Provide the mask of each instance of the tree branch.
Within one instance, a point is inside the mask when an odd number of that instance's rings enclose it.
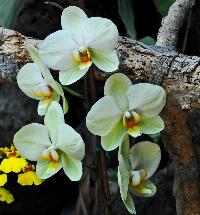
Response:
[[[173,95],[168,95],[166,107],[162,113],[162,117],[165,122],[165,131],[163,136],[163,140],[166,149],[169,153],[172,160],[173,167],[174,173],[174,186],[173,193],[176,200],[176,209],[178,215],[195,215],[200,214],[200,208],[199,183],[198,163],[197,156],[194,145],[192,141],[192,135],[188,123],[187,117],[187,112],[182,111]]]
[[[167,47],[172,49],[176,49],[176,47],[178,36],[179,31],[182,26],[184,20],[186,15],[190,8],[194,5],[195,1],[196,0],[176,0],[172,6],[170,8],[168,14],[162,21],[162,26],[159,30],[159,32],[157,38],[156,46]]]
[[[118,55],[120,59],[120,66],[119,70],[130,76],[135,82],[144,81],[161,85],[170,93],[174,93],[182,108],[183,109],[200,108],[200,65],[199,67],[200,58],[196,56],[189,56],[183,55],[174,51],[170,51],[166,48],[158,47],[151,47],[125,37],[120,37],[117,49]],[[28,44],[38,46],[41,41],[26,37],[17,32],[8,29],[0,28],[0,43],[4,44],[0,48],[0,83],[15,81],[19,69],[26,63],[31,61],[31,60],[25,47]],[[104,73],[94,73],[97,80],[105,80],[109,74]]]

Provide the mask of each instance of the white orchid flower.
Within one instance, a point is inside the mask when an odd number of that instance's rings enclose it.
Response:
[[[121,196],[124,203],[126,207],[131,214],[136,214],[134,204],[132,199],[131,194],[141,197],[149,197],[153,196],[156,192],[156,186],[149,179],[155,172],[159,165],[161,158],[161,154],[160,147],[156,144],[148,141],[140,142],[133,146],[129,150],[129,142],[125,141],[120,148],[119,153],[118,181],[120,189]]]
[[[23,92],[25,94],[29,97],[34,99],[39,100],[38,110],[38,114],[41,115],[45,115],[46,112],[48,107],[51,103],[51,101],[59,101],[61,96],[63,100],[63,108],[65,113],[67,112],[68,106],[66,99],[65,99],[63,90],[60,84],[54,80],[49,70],[40,60],[38,50],[33,46],[28,46],[27,48],[31,57],[32,57],[34,63],[29,63],[23,66],[20,70],[17,75],[17,82],[19,87]]]
[[[67,85],[72,84],[78,80],[85,75],[89,68],[93,63],[101,70],[107,72],[112,72],[118,69],[119,61],[115,50],[118,40],[119,34],[116,26],[111,20],[104,18],[98,17],[94,17],[88,18],[84,11],[79,8],[74,6],[70,6],[65,9],[62,14],[61,19],[62,30],[57,31],[51,34],[44,40],[39,49],[40,51],[40,55],[44,63],[49,66],[50,69],[60,70],[59,75],[59,79],[62,85]]]
[[[45,179],[50,177],[59,171],[63,167],[64,173],[73,181],[81,180],[80,179],[82,175],[82,165],[81,161],[85,154],[85,146],[83,141],[80,135],[71,127],[64,122],[64,115],[61,106],[57,102],[53,101],[48,109],[44,119],[44,125],[36,123],[33,123],[25,126],[16,133],[14,137],[14,144],[17,149],[21,154],[22,156],[31,161],[37,161],[36,170],[37,176],[41,179]]]
[[[166,99],[166,94],[163,88],[159,86],[147,83],[143,83],[132,85],[131,81],[128,77],[121,73],[116,73],[118,74],[111,75],[107,80],[104,87],[104,94],[105,96],[95,103],[89,112],[86,118],[86,123],[87,127],[93,134],[101,136],[101,143],[103,148],[107,151],[113,150],[117,148],[121,143],[124,137],[127,133],[134,137],[139,137],[142,133],[147,134],[154,134],[159,132],[164,129],[164,123],[160,116],[158,115],[164,107]]]

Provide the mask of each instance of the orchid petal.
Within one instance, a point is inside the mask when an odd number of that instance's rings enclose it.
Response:
[[[79,66],[78,62],[73,62],[70,67],[65,70],[61,70],[59,73],[59,80],[61,83],[61,84],[65,85],[69,85],[77,81],[84,76],[87,72],[89,68],[87,67],[83,70],[80,69]]]
[[[109,134],[115,125],[119,122],[122,117],[122,113],[115,102],[113,97],[109,96],[106,96],[102,98],[95,103],[89,112],[86,118],[86,125],[90,132],[91,132],[94,134],[101,136],[105,136]]]
[[[142,133],[147,134],[154,134],[158,133],[164,129],[164,123],[161,117],[159,116],[157,116],[153,118],[145,118],[145,117],[141,119],[141,121],[136,124],[141,128]]]
[[[62,29],[72,32],[76,40],[79,44],[80,46],[83,45],[84,41],[84,39],[82,35],[82,29],[84,21],[88,19],[87,16],[83,10],[75,6],[70,6],[66,8],[65,8],[62,13],[61,19],[61,23]]]
[[[46,114],[48,108],[51,103],[51,99],[50,99],[46,98],[48,99],[42,100],[39,102],[37,110],[38,114],[38,115],[43,116]]]
[[[132,83],[130,79],[125,75],[121,73],[118,73],[111,75],[107,80],[104,87],[104,94],[107,96],[113,96],[115,100],[118,105],[123,111],[127,111],[129,107],[127,106],[129,105],[128,102],[127,92],[129,87],[132,86]]]
[[[63,111],[61,107],[58,102],[53,101],[49,107],[46,114],[44,119],[44,123],[47,127],[49,131],[50,137],[53,144],[57,143],[58,129],[59,124],[64,123],[64,115]]]
[[[130,170],[129,170],[123,157],[120,153],[118,156],[119,163],[118,170],[118,182],[120,190],[120,193],[123,201],[125,201],[127,197],[128,191],[129,182],[130,174]]]
[[[119,34],[116,25],[110,20],[105,18],[97,17],[92,17],[87,19],[86,19],[83,26],[83,33],[85,41],[85,45],[87,48],[97,50],[106,53],[110,53],[116,48],[118,41]]]
[[[129,127],[127,133],[133,137],[136,138],[140,136],[141,136],[142,133],[141,128],[142,127],[140,127],[136,125],[134,126],[130,128]]]
[[[137,196],[142,197],[150,197],[154,195],[155,195],[156,191],[156,186],[149,180],[145,180],[143,181],[137,186],[133,186],[130,184],[129,188],[130,192]]]
[[[69,178],[72,181],[77,181],[81,179],[82,173],[82,165],[81,161],[78,160],[66,154],[62,153],[61,157],[63,169],[65,173]]]
[[[132,170],[144,170],[147,172],[147,176],[144,178],[147,179],[152,176],[158,167],[161,159],[161,153],[160,148],[157,144],[147,141],[142,141],[144,142],[140,142],[133,146],[132,147],[129,152],[129,156],[132,168]]]
[[[82,139],[82,138],[73,128],[66,124],[63,123],[59,125],[58,132],[57,147],[63,152],[69,156],[70,156],[78,160],[82,160],[85,155],[85,145]]]
[[[48,160],[41,160],[37,162],[36,169],[36,173],[38,177],[38,178],[42,179],[46,179],[52,176],[58,172],[62,167],[61,160],[60,160],[57,162],[52,161]]]
[[[35,95],[34,96],[33,89],[34,87],[44,82],[45,84],[45,82],[41,74],[40,68],[39,68],[37,64],[33,63],[29,63],[25,65],[20,69],[20,70],[17,75],[17,82],[19,87],[23,92],[25,94],[29,97],[35,99],[39,100],[42,98],[40,98]]]
[[[126,207],[129,212],[129,213],[134,214],[136,214],[136,211],[133,200],[129,192],[127,195],[127,196],[126,200],[123,201]]]
[[[136,84],[130,87],[128,91],[129,104],[129,108],[130,110],[134,110],[141,115],[151,118],[156,116],[160,113],[163,108],[165,104],[166,99],[166,95],[165,90],[161,87],[160,86],[147,83],[139,83],[141,84]]]
[[[40,157],[44,149],[49,147],[51,144],[49,137],[47,128],[43,125],[37,123],[34,123],[27,125],[22,128],[15,134],[13,142],[18,151],[22,154],[22,156],[32,161],[36,161],[41,158]]]
[[[41,44],[39,50],[40,56],[42,60],[46,65],[52,69],[59,70],[67,68],[71,65],[72,59],[72,50],[78,47],[78,46],[74,40],[73,35],[67,31],[63,30],[59,30],[47,36]]]
[[[127,133],[125,127],[124,129],[122,121],[119,121],[112,129],[110,133],[105,136],[102,136],[101,139],[101,144],[104,150],[109,151],[116,149],[122,142],[124,138],[124,137],[126,134]]]
[[[117,70],[119,65],[119,60],[115,50],[114,51],[110,53],[106,53],[102,51],[96,50],[92,49],[94,50],[90,50],[92,62],[101,70],[105,72],[112,72]]]

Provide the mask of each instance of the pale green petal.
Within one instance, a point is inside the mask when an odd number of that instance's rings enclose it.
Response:
[[[58,102],[53,101],[49,107],[46,114],[44,119],[44,123],[47,127],[49,131],[50,137],[53,144],[55,144],[57,141],[58,132],[58,128],[61,123],[64,123],[64,114],[62,109]]]
[[[128,192],[126,200],[125,199],[124,203],[126,207],[129,212],[129,213],[134,214],[136,214],[136,211],[133,200],[130,194]]]
[[[44,149],[49,147],[51,144],[50,139],[49,141],[49,136],[47,128],[43,125],[37,123],[34,123],[27,125],[22,128],[15,134],[13,142],[18,151],[22,154],[22,156],[32,161],[37,161],[40,157]]]
[[[129,88],[132,84],[131,80],[125,75],[121,73],[117,73],[112,75],[107,79],[107,80],[104,87],[104,94],[107,96],[113,96],[115,100],[118,105],[123,111],[127,111],[129,109],[128,102],[127,92]]]
[[[141,136],[142,132],[141,129],[141,127],[140,127],[136,125],[136,126],[131,127],[133,128],[128,128],[127,133],[133,137],[136,138],[140,136]]]
[[[64,97],[62,97],[63,103],[63,113],[66,114],[67,113],[69,109],[69,105],[67,99]]]
[[[61,159],[59,161],[55,163],[55,162],[47,160],[41,160],[37,162],[36,169],[36,173],[38,177],[38,178],[42,179],[46,179],[54,175],[55,174],[62,168]]]
[[[72,157],[78,160],[82,160],[85,155],[85,145],[82,138],[79,133],[76,132],[73,128],[66,124],[63,123],[59,125],[58,132],[57,147],[65,153],[71,157]]]
[[[47,99],[48,100],[42,100],[39,102],[37,110],[38,114],[38,115],[43,116],[46,114],[48,108],[51,103],[51,101]]]
[[[112,72],[117,70],[119,65],[119,60],[115,50],[114,51],[110,53],[106,53],[98,50],[93,50],[95,49],[91,50],[90,50],[92,62],[101,70],[105,72]]]
[[[129,182],[130,174],[130,170],[126,164],[126,163],[122,155],[120,153],[118,156],[119,163],[118,170],[118,182],[120,190],[120,193],[123,201],[127,198]]]
[[[39,50],[34,47],[35,46],[29,45],[31,46],[27,46],[27,48],[34,62],[38,64],[37,65],[46,83],[54,89],[59,95],[63,97],[64,95],[63,89],[62,88],[58,82],[56,82],[51,74],[49,69],[41,60],[39,54]]]
[[[52,94],[51,100],[54,101],[59,102],[60,98],[60,95],[54,90],[53,89]]]
[[[104,150],[106,151],[110,151],[115,149],[121,144],[122,144],[123,139],[124,137],[127,133],[127,132],[123,125],[122,120],[118,122],[112,129],[110,133],[105,136],[102,136],[101,139],[101,144]]]
[[[103,136],[105,136],[110,133],[110,132],[115,125],[119,122],[122,117],[122,113],[115,102],[113,97],[109,96],[105,96],[99,100],[93,105],[91,109],[88,113],[86,119],[86,125],[90,132],[91,132],[96,135]]]
[[[62,13],[61,19],[61,23],[62,29],[67,30],[73,33],[75,37],[80,46],[84,44],[84,40],[82,30],[83,24],[84,22],[87,18],[87,16],[83,10],[75,6],[70,6],[66,8],[65,8]]]
[[[77,181],[81,179],[82,173],[82,165],[81,161],[78,160],[66,154],[62,153],[62,155],[61,156],[63,169],[65,173],[69,178],[72,181]]]
[[[128,91],[129,104],[129,108],[130,110],[134,110],[140,114],[141,115],[148,117],[154,117],[158,115],[160,113],[164,106],[166,101],[166,95],[165,90],[161,87],[160,86],[147,83],[139,83],[141,84],[136,84],[130,87]]]
[[[63,90],[60,84],[56,81],[54,79],[50,72],[49,68],[41,62],[40,63],[39,65],[43,76],[46,83],[48,83],[49,87],[50,85],[52,89],[53,88],[59,95],[63,97],[64,95],[64,94]]]
[[[40,69],[37,64],[33,63],[29,63],[25,65],[20,69],[20,70],[17,75],[17,82],[19,87],[23,92],[25,94],[29,97],[35,99],[40,100],[38,97],[33,94],[33,89],[35,86],[44,82],[44,80],[41,73]]]
[[[42,60],[48,67],[52,69],[59,70],[66,68],[67,68],[71,65],[72,59],[72,50],[78,47],[78,46],[75,41],[72,34],[67,31],[63,30],[60,30],[53,33],[46,37],[44,41],[41,44],[39,50],[40,56]]]
[[[155,195],[156,191],[156,187],[150,180],[147,180],[143,181],[140,183],[141,184],[135,187],[130,184],[129,187],[129,191],[135,195],[141,197],[150,197],[154,195]]]
[[[141,132],[145,134],[154,134],[158,133],[164,129],[164,123],[161,117],[159,116],[157,116],[153,118],[145,118],[145,117],[139,122],[136,124],[141,128]]]
[[[133,146],[132,147],[129,152],[129,156],[132,168],[132,170],[143,170],[147,171],[147,175],[146,179],[147,179],[152,176],[158,167],[161,159],[161,153],[160,148],[157,144],[147,141],[142,141],[144,142],[140,142]]]
[[[80,70],[80,69],[77,62],[73,62],[70,67],[65,70],[61,70],[59,73],[59,81],[60,81],[62,85],[69,85],[77,81],[84,76],[87,72],[89,68],[88,68],[84,70]]]
[[[129,163],[129,156],[128,154],[130,149],[129,141],[129,137],[127,134],[124,138],[122,143],[119,147],[119,154],[121,154],[125,160],[125,161],[128,160]],[[127,166],[131,166],[130,165],[128,162],[129,165]]]
[[[26,47],[29,53],[29,54],[34,62],[35,63],[36,63],[40,62],[39,51],[37,48],[32,45],[27,45]]]
[[[118,41],[119,34],[116,25],[110,20],[105,18],[97,17],[92,17],[86,20],[85,20],[83,28],[83,33],[85,41],[85,46],[90,49],[93,49],[101,51],[105,53],[110,53],[116,48]]]

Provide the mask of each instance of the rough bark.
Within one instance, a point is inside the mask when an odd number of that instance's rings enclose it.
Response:
[[[121,36],[117,48],[120,61],[120,71],[130,76],[134,82],[148,82],[161,85],[166,89],[168,96],[167,104],[163,114],[166,124],[166,131],[164,134],[166,141],[165,146],[171,157],[173,165],[175,181],[174,186],[174,195],[176,199],[176,207],[178,215],[196,215],[200,214],[200,202],[198,186],[198,169],[199,161],[196,155],[196,148],[191,138],[192,133],[187,121],[187,110],[200,109],[200,65],[199,67],[200,58],[196,56],[187,56],[174,51],[177,40],[180,27],[188,10],[193,4],[194,0],[177,0],[170,9],[168,15],[164,20],[158,36],[157,46],[153,47],[148,46]],[[31,60],[25,48],[25,44],[32,44],[38,46],[40,41],[25,37],[17,32],[2,28],[0,28],[0,42],[2,45],[0,51],[0,82],[2,83],[15,81],[17,73],[21,67],[23,65]],[[96,72],[96,79],[103,80],[107,79],[107,74]]]
[[[195,1],[196,0],[176,0],[176,1],[170,8],[168,12],[168,14],[162,21],[162,26],[159,30],[158,37],[157,35],[157,40],[156,44],[157,46],[166,47],[170,48],[175,49],[176,47],[178,36],[179,31],[182,25],[186,15],[190,8],[194,5]]]
[[[120,65],[119,70],[130,76],[135,81],[145,81],[161,85],[169,92],[173,92],[176,96],[183,110],[185,109],[199,108],[200,94],[200,65],[199,67],[200,58],[196,56],[189,56],[183,55],[174,51],[170,51],[166,48],[158,47],[151,47],[125,37],[120,37],[117,50],[120,60]],[[0,82],[11,82],[15,81],[18,72],[22,65],[31,61],[25,47],[28,43],[37,46],[41,41],[26,37],[17,32],[8,29],[0,28],[0,42],[2,44],[0,51]],[[96,78],[104,81],[107,77],[107,74],[103,73],[96,73]]]
[[[177,214],[184,215],[195,215],[200,214],[200,204],[198,176],[198,166],[197,153],[195,149],[195,146],[192,141],[192,134],[188,125],[187,117],[187,112],[182,111],[182,110],[177,104],[177,102],[173,95],[169,95],[167,98],[168,101],[164,110],[162,113],[162,116],[165,122],[166,130],[163,136],[164,136],[165,148],[169,152],[171,157],[174,170],[174,184],[173,193],[176,200],[176,206]]]

